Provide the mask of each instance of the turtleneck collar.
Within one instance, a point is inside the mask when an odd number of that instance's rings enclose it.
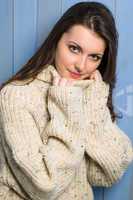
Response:
[[[47,65],[49,66],[45,66],[45,68],[39,73],[37,75],[35,79],[37,79],[47,83],[51,84],[53,80],[53,77],[57,75],[58,74],[54,66],[52,65]],[[16,85],[24,85],[29,83],[32,82],[32,78],[28,78],[30,79],[22,80],[15,80],[11,82],[11,84]]]
[[[56,69],[53,65],[49,65],[43,69],[37,76],[36,79],[49,83],[52,83],[53,79],[53,77],[58,75],[58,73]]]
[[[56,69],[53,65],[47,65],[49,66],[45,66],[45,67],[41,72],[37,74],[36,79],[37,79],[44,82],[49,84],[51,85],[53,81],[53,79],[54,77],[59,75]],[[80,86],[84,88],[88,87],[90,85],[94,82],[94,80],[90,80],[89,79],[85,80],[73,80],[73,86]],[[26,80],[21,80],[23,81],[17,80],[12,82],[11,84],[20,85],[28,84],[30,81],[30,79]],[[32,82],[32,79],[31,80]]]
[[[47,83],[52,84],[54,76],[57,76],[58,74],[57,70],[56,69],[53,65],[50,65],[48,66],[41,71],[37,76],[36,78],[39,80],[43,81]],[[90,79],[86,80],[73,80],[73,86],[81,86],[86,87],[90,85],[90,84],[94,82],[94,80],[89,80]]]

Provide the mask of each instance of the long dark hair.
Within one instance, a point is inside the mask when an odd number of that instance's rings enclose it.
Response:
[[[100,37],[104,39],[106,43],[106,47],[104,55],[100,65],[98,69],[100,71],[104,81],[110,85],[110,89],[109,94],[107,105],[110,110],[113,122],[116,117],[114,110],[112,96],[112,92],[115,86],[116,80],[116,64],[118,44],[118,35],[116,27],[114,18],[111,12],[104,4],[96,2],[81,2],[76,4],[69,8],[57,22],[51,31],[42,45],[37,51],[21,69],[7,81],[1,85],[1,89],[7,84],[15,80],[28,80],[32,81],[36,78],[37,74],[41,72],[45,67],[50,64],[54,65],[54,60],[56,48],[59,41],[63,34],[69,30],[73,25],[78,24],[85,26],[97,33]]]

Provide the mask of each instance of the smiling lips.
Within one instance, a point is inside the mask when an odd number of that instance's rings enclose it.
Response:
[[[80,73],[76,73],[69,70],[68,70],[71,77],[71,78],[76,79],[81,77],[81,74]]]

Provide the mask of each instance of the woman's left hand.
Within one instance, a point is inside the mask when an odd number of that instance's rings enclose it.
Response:
[[[87,110],[87,112],[91,113],[91,120],[93,121],[97,121],[102,119],[104,115],[104,114],[107,104],[109,93],[109,84],[108,84],[105,82],[104,82],[100,73],[99,70],[96,70],[91,74],[90,79],[90,80],[94,80],[90,86],[84,91],[85,97],[85,103],[86,101],[85,108],[86,106],[85,110]]]
[[[95,94],[93,95],[95,95],[99,98],[97,99],[102,99],[106,97],[106,102],[109,94],[109,83],[108,85],[105,81],[104,83],[101,73],[100,74],[99,70],[96,70],[91,74],[90,79],[93,80],[94,80],[94,84],[92,85],[92,89]]]
[[[97,80],[102,81],[102,77],[99,71],[99,70],[96,69],[90,76],[90,79],[93,79],[99,81]]]

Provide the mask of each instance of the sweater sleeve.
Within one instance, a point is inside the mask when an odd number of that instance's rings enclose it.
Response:
[[[92,186],[103,186],[108,187],[119,180],[123,175],[128,166],[133,160],[133,149],[132,144],[130,140],[126,134],[112,121],[111,117],[110,112],[107,106],[107,100],[108,96],[109,88],[105,83],[101,83],[101,85],[98,84],[94,86],[90,93],[88,101],[88,107],[90,118],[86,140],[86,154],[87,174],[88,180]]]
[[[51,200],[56,199],[71,182],[73,179],[76,170],[79,166],[84,156],[85,144],[79,121],[82,116],[82,92],[80,88],[76,87],[69,88],[65,87],[57,87],[53,86],[49,89],[48,102],[48,110],[51,116],[43,133],[49,137],[45,144],[41,140],[38,130],[31,112],[29,112],[26,95],[31,96],[32,99],[32,91],[24,92],[19,87],[18,89],[11,87],[2,90],[0,96],[0,112],[1,125],[3,130],[2,141],[5,153],[9,164],[14,175],[23,189],[32,200]]]

